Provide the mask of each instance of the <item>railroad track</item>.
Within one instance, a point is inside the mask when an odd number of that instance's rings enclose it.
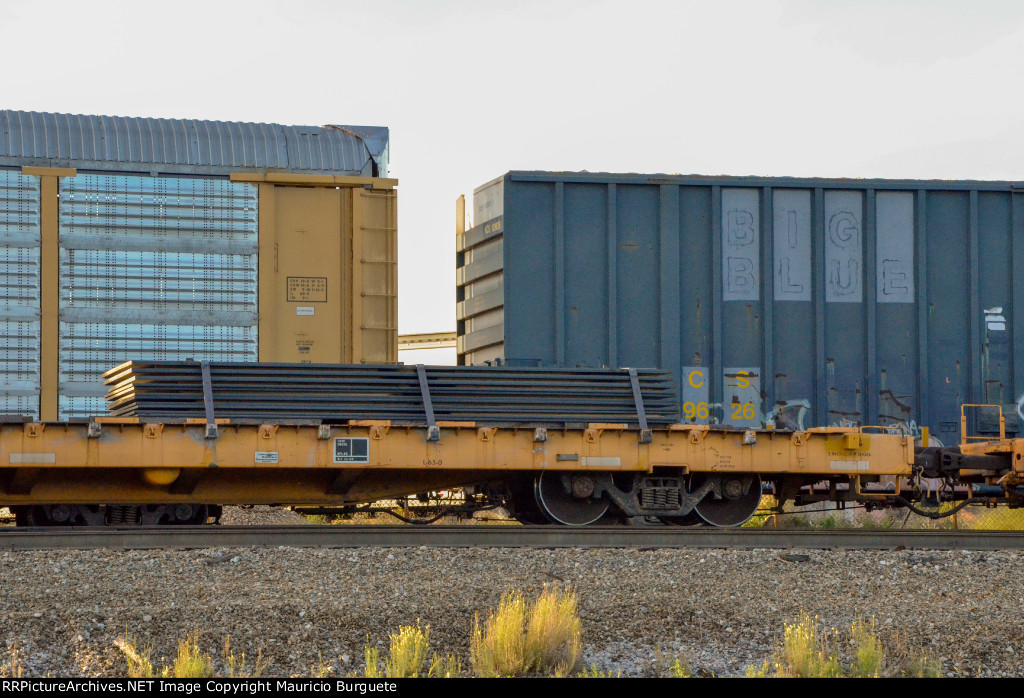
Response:
[[[901,549],[963,550],[1024,549],[1024,531],[938,531],[904,530],[894,531],[860,530],[818,531],[759,529],[703,529],[606,527],[457,526],[284,526],[215,526],[193,527],[178,526],[117,528],[77,528],[63,531],[50,528],[0,529],[0,550],[13,551],[68,549],[186,549],[226,547],[442,547],[607,548],[733,548],[886,550]]]

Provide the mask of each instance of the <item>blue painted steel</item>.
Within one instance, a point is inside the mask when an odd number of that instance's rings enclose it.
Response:
[[[361,126],[287,126],[276,124],[170,119],[139,118],[0,110],[0,166],[17,167],[32,165],[74,167],[84,171],[111,171],[156,174],[225,175],[243,170],[274,171],[386,177],[389,163],[389,130],[385,127]]]
[[[688,421],[804,427],[830,425],[887,425],[915,435],[924,425],[944,444],[958,440],[960,403],[1002,404],[1013,434],[1024,419],[1024,357],[1017,362],[1015,348],[1024,342],[1024,301],[1014,302],[1024,280],[1024,182],[811,179],[583,173],[511,172],[477,190],[473,208],[480,224],[459,238],[459,361],[470,364],[657,367],[674,371]],[[998,429],[993,412],[982,412],[972,425],[983,432]]]

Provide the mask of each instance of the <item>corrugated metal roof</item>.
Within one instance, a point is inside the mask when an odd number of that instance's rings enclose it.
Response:
[[[0,166],[47,166],[74,167],[80,170],[221,175],[247,170],[387,177],[389,132],[386,127],[358,126],[291,126],[261,123],[122,117],[0,110]]]

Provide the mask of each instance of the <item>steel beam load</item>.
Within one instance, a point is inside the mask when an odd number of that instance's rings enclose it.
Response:
[[[679,421],[678,399],[669,372],[651,369],[577,369],[376,365],[130,361],[104,373],[109,413],[113,416],[168,421],[200,418],[284,422],[314,420],[323,423],[345,423],[352,419],[388,420],[394,424],[424,424],[433,427],[439,422],[469,422],[499,425],[574,425],[592,423],[620,423],[647,429],[649,425],[666,425]]]

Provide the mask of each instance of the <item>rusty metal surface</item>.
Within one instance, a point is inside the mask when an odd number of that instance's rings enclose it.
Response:
[[[647,420],[666,426],[678,422],[677,397],[667,372],[599,369],[458,368],[420,365],[318,364],[154,361],[130,361],[104,372],[110,416],[138,417],[150,421],[201,417],[215,405],[217,416],[279,422],[310,418],[340,424],[352,419],[388,419],[394,423],[433,424],[435,411],[438,420],[479,422],[490,425],[517,423],[553,426],[562,423],[625,422],[647,428]],[[205,384],[208,369],[213,379],[209,391]]]

